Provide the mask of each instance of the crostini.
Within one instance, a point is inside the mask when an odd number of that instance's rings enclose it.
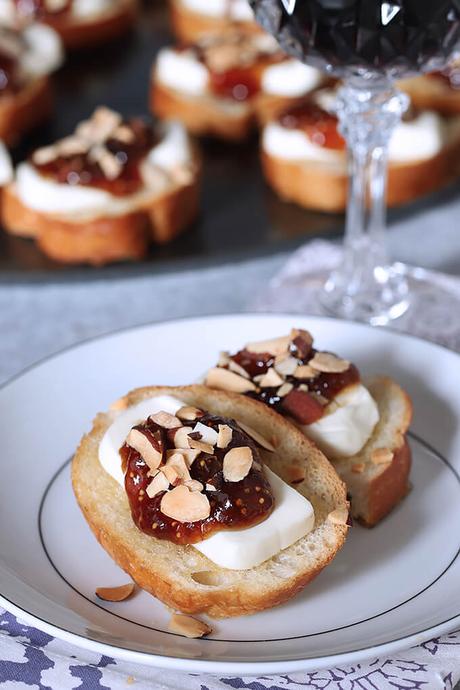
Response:
[[[115,261],[142,258],[151,242],[161,244],[169,242],[193,221],[198,211],[200,164],[198,154],[180,123],[170,123],[155,127],[139,118],[124,119],[120,114],[106,108],[98,108],[90,119],[79,124],[74,134],[50,146],[36,150],[29,159],[17,167],[14,181],[4,189],[2,215],[4,228],[10,233],[35,239],[44,253],[55,260],[66,263],[85,263],[100,265]]]
[[[314,348],[312,335],[305,330],[293,329],[289,335],[259,342],[248,343],[243,349],[232,355],[227,352],[222,353],[217,366],[208,371],[205,383],[212,388],[239,393],[262,402],[292,422],[321,448],[346,484],[351,497],[352,516],[367,526],[373,526],[389,513],[408,492],[408,481],[411,463],[411,454],[406,435],[411,421],[412,407],[410,399],[397,383],[386,377],[379,377],[363,382],[356,365],[329,352],[319,351]]]
[[[310,209],[331,212],[342,212],[346,208],[348,184],[346,145],[338,129],[338,120],[334,110],[334,94],[328,90],[320,90],[302,103],[284,111],[265,126],[261,139],[261,156],[264,174],[268,183],[280,197]],[[387,192],[387,205],[395,206],[413,201],[444,186],[458,175],[457,159],[460,148],[460,116],[446,118],[435,112],[412,110],[394,132],[389,149],[389,172]]]
[[[168,119],[180,119],[191,132],[198,135],[211,135],[222,139],[239,140],[245,139],[257,123],[263,123],[313,90],[324,84],[325,79],[319,71],[284,55],[273,38],[265,34],[253,34],[234,28],[223,34],[208,36],[193,45],[165,48],[160,51],[152,69],[150,100],[152,110],[157,116]]]
[[[344,485],[324,456],[297,428],[260,403],[241,396],[196,385],[183,387],[155,387],[135,390],[117,402],[109,412],[97,415],[91,432],[83,438],[72,462],[72,484],[80,507],[96,538],[117,563],[143,588],[171,607],[185,613],[205,613],[218,618],[250,614],[278,605],[295,595],[331,561],[344,542],[347,532],[348,506]]]
[[[416,77],[404,80],[398,83],[398,87],[404,91],[410,96],[412,104],[417,108],[435,111],[447,116],[452,115],[460,115],[460,60],[453,61],[441,71],[426,74]]]
[[[170,10],[172,27],[176,37],[180,43],[192,43],[209,34],[221,33],[236,24],[249,32],[261,32],[260,28],[255,21],[253,13],[247,0],[170,0]]]

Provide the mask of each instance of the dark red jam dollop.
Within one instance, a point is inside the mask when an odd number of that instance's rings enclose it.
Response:
[[[137,527],[147,534],[179,544],[191,544],[199,542],[218,531],[226,529],[242,529],[256,525],[268,517],[274,508],[274,500],[270,485],[262,472],[259,450],[254,441],[240,429],[235,421],[206,414],[198,421],[218,431],[218,424],[225,424],[231,427],[233,432],[231,441],[226,449],[214,448],[213,454],[202,452],[193,462],[189,471],[192,478],[202,483],[204,487],[209,483],[215,487],[215,491],[204,490],[204,494],[208,497],[211,508],[209,517],[195,522],[179,522],[163,514],[160,508],[161,500],[165,492],[160,492],[151,499],[146,492],[150,481],[149,468],[139,453],[125,443],[120,450],[125,478],[125,487],[130,505],[132,517]],[[223,474],[223,458],[230,449],[246,445],[251,448],[254,462],[247,476],[240,481],[230,482],[225,480]],[[155,436],[157,449],[166,457],[166,450],[175,448],[170,433],[150,419],[134,428],[146,430]]]
[[[74,153],[60,153],[59,142],[56,146],[56,158],[40,163],[38,158],[32,157],[32,163],[41,174],[54,180],[59,183],[95,187],[106,191],[115,196],[123,196],[132,194],[140,190],[144,184],[141,173],[141,164],[150,150],[158,141],[151,126],[139,118],[133,118],[124,122],[105,139]],[[116,134],[121,128],[125,136]],[[131,133],[126,139],[126,131]]]
[[[346,143],[344,139],[338,131],[338,120],[336,116],[322,108],[314,102],[309,100],[296,105],[286,111],[279,117],[279,121],[282,126],[288,129],[298,129],[305,133],[312,143],[325,148],[342,151],[346,149]]]

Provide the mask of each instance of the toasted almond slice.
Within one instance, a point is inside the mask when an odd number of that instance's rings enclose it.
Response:
[[[161,411],[150,416],[150,420],[151,420],[163,428],[170,429],[178,428],[182,426],[182,422],[175,416],[165,411]]]
[[[230,357],[228,364],[228,369],[233,372],[246,379],[249,379],[250,377],[248,373],[245,369],[232,359]]]
[[[184,485],[179,485],[163,495],[160,505],[161,511],[167,516],[182,523],[187,522],[194,522],[206,519],[210,514],[210,504],[206,495],[195,491],[190,491],[190,489]]]
[[[291,341],[298,337],[302,338],[305,342],[306,343],[311,346],[313,343],[313,338],[312,334],[308,331],[304,329],[300,329],[294,328],[292,329],[291,330],[290,337]]]
[[[245,478],[248,474],[252,466],[253,460],[252,450],[247,446],[240,447],[236,447],[227,452],[223,460],[223,473],[225,481],[234,482],[238,482]]]
[[[130,447],[139,452],[142,458],[152,471],[157,469],[162,460],[162,453],[153,446],[147,435],[136,429],[132,429],[127,436],[126,442]]]
[[[257,389],[253,382],[242,377],[226,369],[216,367],[208,371],[206,378],[206,385],[212,388],[239,393],[245,393]]]
[[[161,470],[164,471],[168,468],[174,469],[177,474],[182,482],[189,481],[191,478],[188,466],[183,456],[179,451],[168,458],[165,465]]]
[[[194,428],[192,433],[198,433],[202,436],[199,440],[212,446],[216,445],[218,437],[218,432],[211,427],[201,423],[202,422],[197,422]]]
[[[338,508],[333,511],[327,516],[328,521],[334,524],[341,525],[347,525],[349,513],[347,509],[343,508]]]
[[[214,485],[207,483],[206,483],[205,487],[206,491],[211,491],[209,492],[217,491],[217,489]]]
[[[288,480],[291,484],[295,484],[300,483],[305,480],[306,476],[306,468],[305,464],[303,465],[299,465],[295,464],[297,465],[292,465],[287,468],[287,474]]]
[[[308,363],[310,367],[320,372],[329,373],[342,373],[348,370],[350,366],[350,362],[346,360],[342,359],[331,353],[325,352],[316,352],[313,358]]]
[[[135,137],[133,130],[129,127],[125,125],[119,125],[113,133],[113,137],[119,141],[126,143],[130,143],[134,141]]]
[[[299,365],[296,369],[294,373],[294,377],[298,379],[314,378],[318,375],[318,371],[308,365]]]
[[[169,490],[169,484],[172,483],[162,470],[155,475],[150,483],[147,487],[146,492],[148,497],[152,498],[161,492]]]
[[[97,597],[105,601],[114,602],[120,602],[125,600],[132,596],[135,590],[135,583],[130,583],[124,585],[112,587],[103,587],[97,588],[95,592]]]
[[[276,371],[284,377],[295,374],[294,373],[298,367],[298,363],[296,359],[288,355],[287,357],[283,357],[282,361],[275,361],[275,367]]]
[[[365,467],[365,463],[364,462],[360,462],[358,463],[354,463],[351,467],[353,473],[359,474],[364,472]]]
[[[163,474],[166,479],[168,483],[168,489],[169,485],[176,486],[181,483],[181,478],[178,471],[174,466],[170,465],[166,465],[160,468],[160,474]]]
[[[191,438],[189,438],[189,443],[191,448],[194,449],[198,450],[205,453],[212,454],[214,453],[214,448],[211,444],[203,442],[202,441]]]
[[[60,140],[56,145],[57,150],[59,155],[65,156],[69,156],[83,154],[87,151],[87,147],[84,142],[75,136],[69,136]]]
[[[193,406],[183,406],[177,411],[176,416],[183,421],[191,421],[189,422],[195,421],[203,416],[204,412],[198,408]]]
[[[199,492],[203,491],[204,487],[202,483],[201,482],[197,480],[191,479],[192,480],[185,481],[184,484],[186,487],[190,489],[190,491],[199,491]]]
[[[212,632],[212,628],[207,623],[184,614],[172,614],[168,627],[169,631],[190,638],[199,638],[208,635]]]
[[[334,411],[339,406],[333,401],[329,401],[329,399],[319,393],[315,391],[310,391],[310,395],[322,405],[327,406],[331,405],[331,409],[330,412]]]
[[[175,448],[180,448],[184,449],[189,448],[189,444],[190,440],[188,435],[193,432],[193,428],[189,426],[183,426],[185,427],[180,427],[175,431],[174,436],[174,444]]]
[[[45,165],[54,160],[58,155],[58,150],[56,145],[50,145],[52,146],[43,147],[36,150],[33,154],[32,158],[33,162],[37,165]]]
[[[278,396],[283,397],[285,396],[293,390],[293,384],[286,382],[278,389],[277,394]]]
[[[232,439],[233,432],[232,428],[227,425],[223,425],[219,424],[218,427],[219,429],[217,441],[217,447],[221,449],[227,448]]]
[[[274,452],[275,448],[270,441],[269,441],[257,431],[248,425],[242,422],[238,421],[238,426],[255,441],[259,445],[265,449],[269,451]]]
[[[290,343],[290,336],[282,336],[282,337],[260,341],[252,342],[248,343],[245,347],[246,350],[253,353],[268,353],[275,356],[288,351]]]
[[[274,368],[269,368],[261,380],[259,385],[263,388],[267,388],[278,387],[284,383],[284,379],[277,373]]]
[[[181,449],[169,450],[166,453],[167,459],[178,453],[183,457],[186,464],[189,469],[195,460],[201,453],[200,449],[183,448],[179,448]]]
[[[224,367],[228,366],[230,359],[230,353],[227,351],[221,351],[219,354],[218,363],[218,367]]]
[[[376,448],[371,453],[371,461],[375,464],[389,464],[393,461],[394,453],[390,449],[386,448]]]

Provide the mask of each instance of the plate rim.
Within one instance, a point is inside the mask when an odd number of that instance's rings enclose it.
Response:
[[[443,634],[448,634],[460,626],[460,613],[435,626],[380,644],[364,647],[360,650],[328,655],[277,661],[250,661],[206,659],[202,657],[198,659],[131,650],[121,646],[101,642],[72,632],[32,614],[7,598],[0,592],[0,604],[4,609],[22,620],[29,625],[57,638],[81,648],[128,662],[165,669],[213,674],[225,674],[256,675],[262,673],[274,674],[283,672],[312,671],[333,667],[340,663],[354,663],[367,660],[375,655],[383,656],[406,649]],[[224,313],[220,312],[201,315],[190,315],[146,322],[140,324],[114,329],[73,343],[37,360],[10,377],[0,384],[0,392],[41,366],[67,353],[93,343],[127,333],[167,324],[205,320],[233,318],[293,318],[312,319],[319,322],[324,321],[375,331],[376,327],[368,324],[333,317],[285,312],[267,312],[247,311]],[[421,343],[445,351],[460,359],[460,354],[445,345],[385,326],[382,330],[404,339]]]

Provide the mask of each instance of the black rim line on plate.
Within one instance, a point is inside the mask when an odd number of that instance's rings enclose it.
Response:
[[[443,571],[430,583],[417,593],[400,603],[380,613],[344,626],[315,633],[284,638],[277,638],[234,640],[220,639],[209,637],[202,639],[206,642],[239,643],[249,643],[254,644],[272,642],[283,642],[318,637],[354,627],[386,615],[414,600],[423,594],[441,579],[456,561],[460,554],[460,545],[453,558]],[[118,614],[106,608],[84,594],[68,581],[55,564],[46,546],[42,528],[42,515],[47,496],[56,480],[72,461],[71,457],[56,471],[47,484],[40,503],[37,518],[39,538],[45,554],[50,564],[59,577],[65,582],[67,586],[84,599],[103,611],[117,618],[136,626],[159,633],[178,637],[182,636],[134,621]],[[460,473],[450,464],[449,460],[440,453],[430,444],[413,432],[409,432],[408,436],[412,438],[444,464],[452,473],[457,481],[460,486]],[[349,650],[348,654],[363,651],[372,647]],[[438,623],[435,627],[446,624],[450,619]],[[394,642],[404,639],[404,637],[389,641]],[[422,634],[424,630],[412,634]],[[79,634],[66,630],[70,634]]]

